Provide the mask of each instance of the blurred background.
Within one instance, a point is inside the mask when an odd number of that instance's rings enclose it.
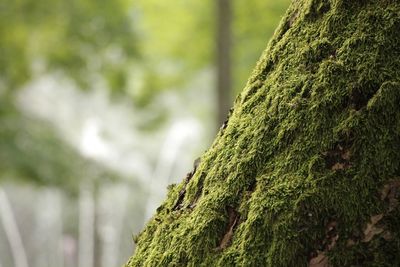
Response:
[[[120,267],[134,251],[133,235],[137,234],[166,195],[167,185],[181,181],[192,168],[193,161],[207,149],[225,118],[236,94],[245,86],[246,80],[289,4],[289,0],[177,0],[173,1],[153,0],[0,0],[0,267]]]

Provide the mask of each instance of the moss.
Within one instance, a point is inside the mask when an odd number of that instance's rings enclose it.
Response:
[[[138,245],[135,253],[126,266],[310,266],[319,256],[333,266],[400,266],[400,208],[397,204],[398,194],[393,194],[389,202],[380,198],[381,190],[392,181],[400,178],[400,2],[392,0],[365,0],[361,1],[339,0],[302,0],[293,2],[257,65],[245,88],[236,100],[232,113],[226,125],[222,127],[212,146],[201,158],[201,163],[190,178],[171,188],[167,199],[137,238]],[[368,223],[377,213],[383,218],[375,229],[386,229],[364,243]]]

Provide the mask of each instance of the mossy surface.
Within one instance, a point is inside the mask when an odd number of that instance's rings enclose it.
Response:
[[[395,0],[299,0],[293,2],[257,65],[244,90],[237,98],[227,124],[222,127],[213,145],[201,158],[201,163],[181,184],[171,187],[167,199],[137,238],[137,247],[135,253],[126,266],[386,266],[400,266],[400,208],[398,204],[400,188],[400,2]]]

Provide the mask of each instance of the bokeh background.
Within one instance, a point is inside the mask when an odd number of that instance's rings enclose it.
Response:
[[[167,185],[180,182],[191,169],[194,160],[202,154],[211,143],[237,93],[245,86],[246,80],[289,4],[289,0],[113,0],[0,0],[0,267],[120,267],[134,251],[133,235],[137,234],[165,196]]]

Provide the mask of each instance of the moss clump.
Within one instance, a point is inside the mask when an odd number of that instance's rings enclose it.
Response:
[[[203,156],[197,170],[179,185],[171,188],[167,199],[137,238],[138,244],[135,254],[125,266],[390,266],[400,266],[400,208],[398,204],[400,186],[400,2],[393,0],[301,0],[293,2],[244,89],[237,99],[227,125],[222,128],[212,146]]]

